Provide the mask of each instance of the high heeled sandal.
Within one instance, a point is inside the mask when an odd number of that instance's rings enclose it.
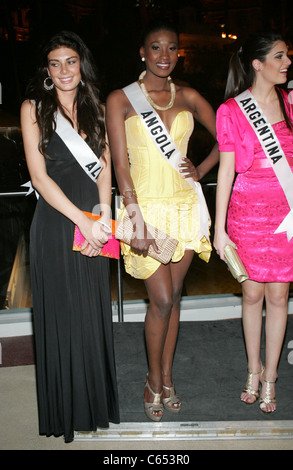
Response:
[[[155,393],[152,389],[149,384],[148,378],[147,376],[145,385],[154,397],[153,402],[145,402],[144,404],[146,416],[153,421],[157,422],[161,421],[163,414],[163,405],[161,399],[163,392],[163,391],[159,393]]]
[[[168,412],[174,413],[178,413],[181,409],[181,402],[175,391],[174,386],[169,387],[164,385],[163,384],[163,389],[167,390],[169,393],[169,397],[163,398],[163,404],[165,408]],[[174,405],[179,405],[175,407],[174,406]]]
[[[275,384],[277,382],[275,381],[268,381],[264,379],[263,380],[263,381],[266,385],[266,390],[265,397],[259,399],[259,406],[261,411],[267,414],[272,413],[276,411],[276,409],[272,410],[266,410],[267,405],[272,404],[276,404],[276,398],[271,396],[271,386]],[[264,386],[262,383],[262,387]]]
[[[261,369],[259,372],[255,373],[254,373],[249,370],[247,371],[248,373],[247,383],[246,388],[244,388],[242,392],[254,397],[255,399],[253,402],[247,401],[241,398],[241,401],[248,405],[253,405],[258,400],[259,396],[259,388],[256,390],[253,389],[252,384],[253,376],[259,375],[261,376],[264,370],[264,368],[262,364],[261,365]]]

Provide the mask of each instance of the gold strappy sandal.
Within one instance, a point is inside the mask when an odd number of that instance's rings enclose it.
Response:
[[[163,389],[167,390],[169,393],[169,397],[163,398],[163,402],[165,409],[169,412],[174,413],[178,413],[181,409],[181,402],[175,391],[174,386],[169,387],[164,385],[163,384]],[[175,408],[174,405],[178,405]]]
[[[255,397],[255,400],[251,402],[245,400],[241,398],[241,401],[248,405],[250,405],[255,404],[259,397],[259,388],[256,390],[254,390],[252,386],[253,376],[260,375],[260,377],[264,370],[262,363],[260,372],[254,373],[248,370],[248,375],[246,388],[244,389],[243,389],[242,393],[247,393],[247,394],[252,396]]]
[[[148,380],[148,376],[147,376],[145,385],[154,397],[154,398],[153,402],[145,402],[144,404],[146,416],[153,421],[157,422],[161,421],[163,414],[163,405],[161,400],[162,398],[163,391],[159,393],[155,393],[150,386]]]
[[[276,409],[272,410],[267,410],[265,409],[268,404],[276,404],[276,398],[271,396],[271,386],[275,384],[276,382],[277,381],[271,382],[273,381],[268,381],[264,379],[263,380],[263,381],[266,385],[266,391],[265,396],[264,398],[260,398],[259,402],[259,406],[261,411],[268,414],[272,413],[276,411]],[[264,387],[264,385],[262,382],[262,387]]]

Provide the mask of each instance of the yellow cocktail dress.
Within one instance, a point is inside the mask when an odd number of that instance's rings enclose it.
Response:
[[[208,262],[212,248],[210,242],[204,237],[200,240],[198,209],[196,192],[183,178],[161,155],[149,136],[139,116],[135,115],[127,119],[125,123],[129,159],[132,179],[137,195],[138,202],[145,221],[180,241],[172,258],[172,262],[179,262],[184,255],[185,250],[194,250],[203,259]],[[133,253],[129,245],[122,243],[121,248],[124,259],[126,272],[136,278],[146,279],[158,269],[160,263],[149,256],[145,257]],[[181,111],[176,115],[169,134],[183,155],[187,153],[188,142],[194,126],[194,120],[192,114],[187,111]],[[124,205],[119,213],[119,221],[123,216],[126,210]]]

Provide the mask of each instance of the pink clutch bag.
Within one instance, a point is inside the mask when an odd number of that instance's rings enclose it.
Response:
[[[112,234],[107,243],[103,247],[99,255],[112,258],[119,259],[120,255],[120,242],[116,239],[114,234],[117,222],[114,220],[112,220]],[[73,251],[81,251],[81,248],[85,240],[85,239],[76,224],[74,232]],[[95,220],[99,220],[100,216],[86,212],[85,213],[87,216]]]

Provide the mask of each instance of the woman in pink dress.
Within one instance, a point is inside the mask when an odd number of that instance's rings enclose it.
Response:
[[[285,232],[275,233],[289,212],[290,208],[286,196],[271,164],[265,153],[256,133],[234,98],[248,88],[256,102],[275,132],[289,165],[293,170],[293,112],[288,95],[275,85],[285,84],[287,79],[287,71],[290,64],[287,47],[281,36],[274,33],[256,33],[248,38],[244,45],[233,55],[230,65],[226,90],[225,103],[221,105],[217,113],[217,130],[220,153],[220,163],[218,175],[214,245],[220,258],[224,260],[224,248],[228,244],[236,248],[249,274],[249,279],[242,283],[243,303],[242,309],[244,333],[248,362],[248,376],[246,384],[240,399],[249,405],[255,403],[260,395],[259,405],[262,412],[269,413],[276,411],[275,385],[278,364],[287,323],[289,284],[293,279],[293,239],[289,240]],[[265,299],[266,304],[265,353],[265,367],[262,366],[260,355],[263,304]],[[237,176],[233,186],[235,172]]]

